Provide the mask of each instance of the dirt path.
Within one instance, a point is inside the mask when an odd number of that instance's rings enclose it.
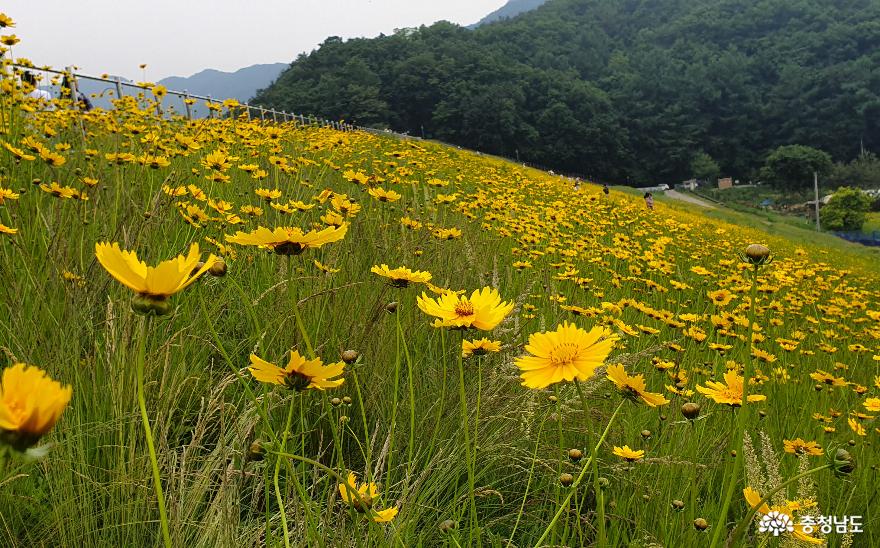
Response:
[[[692,196],[688,194],[681,193],[674,190],[667,190],[664,194],[668,197],[673,199],[690,203],[709,209],[716,209],[716,206],[708,202]]]

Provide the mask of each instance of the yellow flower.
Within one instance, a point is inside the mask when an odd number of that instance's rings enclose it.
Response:
[[[624,395],[633,399],[639,398],[651,407],[655,407],[669,403],[669,400],[658,393],[647,392],[644,376],[640,374],[630,377],[625,371],[623,366],[619,364],[615,364],[607,367],[607,378],[614,382]]]
[[[17,234],[18,230],[18,229],[10,227],[7,226],[2,223],[0,223],[0,234],[4,234],[11,235]]]
[[[438,299],[429,298],[424,292],[417,299],[418,307],[428,315],[439,317],[433,322],[433,327],[474,328],[486,331],[494,329],[513,309],[513,303],[502,302],[499,292],[492,288],[486,287],[481,290],[474,290],[470,297],[461,296],[451,292],[442,294]]]
[[[313,260],[313,264],[320,270],[328,274],[332,274],[340,271],[341,269],[333,268],[320,262],[316,260]]]
[[[710,292],[709,291],[708,295],[715,305],[719,306],[725,306],[730,303],[734,296],[732,293],[724,289]]]
[[[325,244],[335,242],[344,238],[349,225],[344,224],[339,227],[329,227],[319,231],[314,230],[304,233],[299,227],[279,227],[272,230],[260,227],[249,233],[239,232],[234,236],[226,235],[226,240],[230,242],[245,245],[265,246],[271,249],[276,253],[282,255],[298,255],[310,248],[319,248]]]
[[[56,197],[67,199],[78,198],[81,194],[75,189],[68,186],[61,186],[56,182],[52,182],[49,186],[44,183],[39,184],[40,189]]]
[[[151,267],[139,260],[135,252],[121,250],[118,243],[96,243],[96,256],[101,265],[119,282],[151,301],[163,301],[190,285],[214,264],[216,257],[211,253],[200,268],[197,268],[201,255],[198,244],[193,242],[187,255],[180,255],[173,259],[164,261],[155,267]]]
[[[12,200],[16,200],[19,198],[19,194],[14,192],[10,189],[7,189],[0,187],[0,205],[2,205],[6,199]]]
[[[867,436],[866,431],[864,427],[854,418],[850,417],[847,422],[849,426],[854,433],[859,436]]]
[[[411,283],[426,283],[431,280],[432,276],[429,272],[419,271],[413,271],[405,267],[399,267],[391,270],[385,263],[380,266],[375,265],[371,268],[371,272],[383,277],[389,278],[392,286],[401,288],[406,287]]]
[[[373,188],[368,190],[369,194],[378,200],[384,202],[394,202],[400,199],[401,195],[394,191],[387,191],[381,188]]]
[[[751,508],[756,509],[757,513],[764,515],[774,512],[782,513],[791,518],[796,506],[792,503],[785,504],[787,505],[770,507],[765,503],[759,506],[759,504],[762,499],[761,495],[756,491],[750,487],[746,487],[743,491],[744,497]],[[803,530],[803,525],[793,522],[797,521],[792,519],[794,529],[791,534],[797,539],[808,543],[820,545],[825,541],[806,534]]]
[[[797,438],[793,440],[783,440],[784,446],[784,450],[786,453],[797,454],[797,455],[804,454],[812,456],[819,456],[823,455],[822,449],[817,442],[813,441],[807,442],[800,438]]]
[[[291,351],[288,366],[283,368],[266,361],[254,354],[250,355],[251,366],[249,370],[255,379],[261,382],[280,385],[299,391],[307,389],[314,389],[323,390],[327,388],[334,388],[342,385],[345,379],[334,379],[344,373],[345,363],[341,362],[330,364],[325,366],[319,357],[308,361],[296,351]]]
[[[11,46],[15,45],[20,42],[20,39],[14,34],[10,35],[6,35],[0,36],[0,43],[7,46]]]
[[[614,342],[620,338],[605,327],[595,326],[588,332],[569,322],[563,322],[555,331],[531,334],[525,350],[532,355],[517,358],[515,362],[522,372],[523,385],[529,388],[542,389],[560,381],[588,380],[605,360],[612,349]]]
[[[393,507],[385,510],[378,511],[373,508],[374,501],[379,495],[378,488],[376,484],[372,482],[358,484],[356,474],[349,472],[347,479],[347,485],[344,482],[338,485],[340,495],[343,501],[352,506],[357,512],[361,513],[368,514],[372,520],[378,523],[390,522],[398,513],[398,509]]]
[[[862,403],[868,411],[876,412],[880,412],[880,398],[868,398]]]
[[[729,370],[724,375],[725,383],[714,381],[706,381],[707,387],[697,386],[697,390],[712,399],[717,403],[733,406],[741,406],[743,395],[743,378],[738,375],[735,370]],[[757,394],[748,395],[748,402],[754,402],[766,400],[766,396]]]
[[[474,355],[481,355],[493,352],[499,352],[501,348],[501,341],[494,341],[487,338],[483,338],[481,339],[476,339],[471,341],[465,340],[462,341],[462,358],[468,358]]]
[[[0,385],[0,440],[19,450],[23,450],[33,445],[54,426],[69,403],[72,393],[72,388],[53,380],[40,368],[19,363],[3,370]]]
[[[4,13],[0,13],[0,28],[14,27],[15,25],[14,21],[8,16]]]
[[[645,455],[645,451],[641,450],[635,450],[631,449],[627,444],[622,447],[614,446],[612,451],[614,455],[623,458],[628,461],[631,462],[642,459]]]

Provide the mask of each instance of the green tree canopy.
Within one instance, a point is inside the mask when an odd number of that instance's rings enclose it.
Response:
[[[873,200],[861,190],[848,187],[841,187],[833,194],[828,203],[820,211],[820,220],[823,227],[828,230],[845,231],[857,231],[862,229]]]
[[[786,145],[778,148],[769,155],[761,172],[762,177],[769,183],[782,188],[799,189],[812,186],[815,172],[822,176],[831,170],[833,163],[830,155],[823,151],[801,145]]]
[[[714,183],[720,175],[720,167],[711,156],[702,151],[695,155],[691,163],[691,173],[695,179]]]

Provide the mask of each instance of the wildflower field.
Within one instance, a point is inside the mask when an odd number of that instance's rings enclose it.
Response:
[[[4,68],[0,165],[0,440],[0,543],[4,546],[797,546],[877,546],[880,539],[876,485],[880,428],[880,269],[862,254],[769,236],[663,203],[650,212],[638,197],[585,185],[490,157],[431,142],[250,120],[230,101],[213,118],[189,121],[162,112],[163,91],[116,100],[116,110],[83,112],[62,100],[51,110],[24,97],[17,77]],[[757,521],[772,511],[785,512],[796,524],[778,536],[758,531]],[[859,516],[862,532],[822,532],[818,516]]]

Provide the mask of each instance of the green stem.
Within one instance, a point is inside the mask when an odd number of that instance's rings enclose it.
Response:
[[[278,503],[284,538],[285,548],[290,548],[288,527],[284,502],[279,483],[279,479],[281,463],[281,459],[276,457],[276,460],[273,477],[273,484],[277,502]],[[282,434],[281,443],[281,451],[283,452],[286,448],[286,442],[291,427],[293,411],[296,398],[292,398],[288,407],[288,411],[284,430]]]
[[[757,283],[759,265],[754,265],[751,274],[750,303],[748,318],[749,324],[746,344],[747,352],[744,368],[743,377],[742,406],[739,412],[736,430],[732,432],[731,444],[737,451],[733,465],[733,469],[729,476],[725,491],[723,504],[717,522],[710,546],[710,548],[717,548],[721,539],[722,532],[727,530],[726,524],[727,516],[739,476],[744,464],[743,439],[750,413],[750,407],[748,401],[748,394],[749,382],[751,378],[753,361],[752,356],[752,344],[756,305]]]
[[[161,483],[161,477],[153,439],[153,435],[146,408],[144,389],[144,378],[147,329],[147,319],[142,317],[139,321],[139,333],[137,363],[137,397],[148,448],[160,517],[161,530],[165,547],[170,548],[172,546],[164,496]]]
[[[560,506],[550,523],[545,529],[542,535],[535,544],[535,548],[540,547],[551,531],[555,526],[574,494],[586,475],[586,471],[589,469],[595,453],[604,441],[615,419],[626,400],[622,400],[610,418],[602,435],[599,439],[589,459],[572,485],[571,485],[569,493],[566,498]]]
[[[409,427],[410,425],[408,452],[408,467],[414,465],[413,453],[414,449],[415,419],[415,408],[416,404],[414,388],[413,370],[412,361],[409,353],[407,343],[401,325],[399,312],[395,313],[398,333],[400,338],[407,366],[408,386],[410,405],[410,416]]]
[[[460,349],[457,353],[458,357],[459,389],[462,427],[464,434],[464,441],[466,456],[468,479],[468,496],[469,500],[471,529],[469,533],[469,545],[472,534],[477,532],[478,522],[474,492],[475,490],[474,463],[472,457],[469,430],[469,425],[467,401],[466,396],[463,357]],[[462,348],[460,343],[458,349]],[[463,341],[464,335],[461,338]]]
[[[592,480],[594,492],[596,499],[596,507],[598,523],[597,526],[597,542],[598,546],[607,546],[607,540],[605,522],[605,518],[604,495],[600,486],[598,468],[598,453],[599,445],[596,445],[591,452],[592,470],[593,477]],[[576,378],[574,382],[584,411],[585,419],[589,420],[589,407],[581,385]]]

